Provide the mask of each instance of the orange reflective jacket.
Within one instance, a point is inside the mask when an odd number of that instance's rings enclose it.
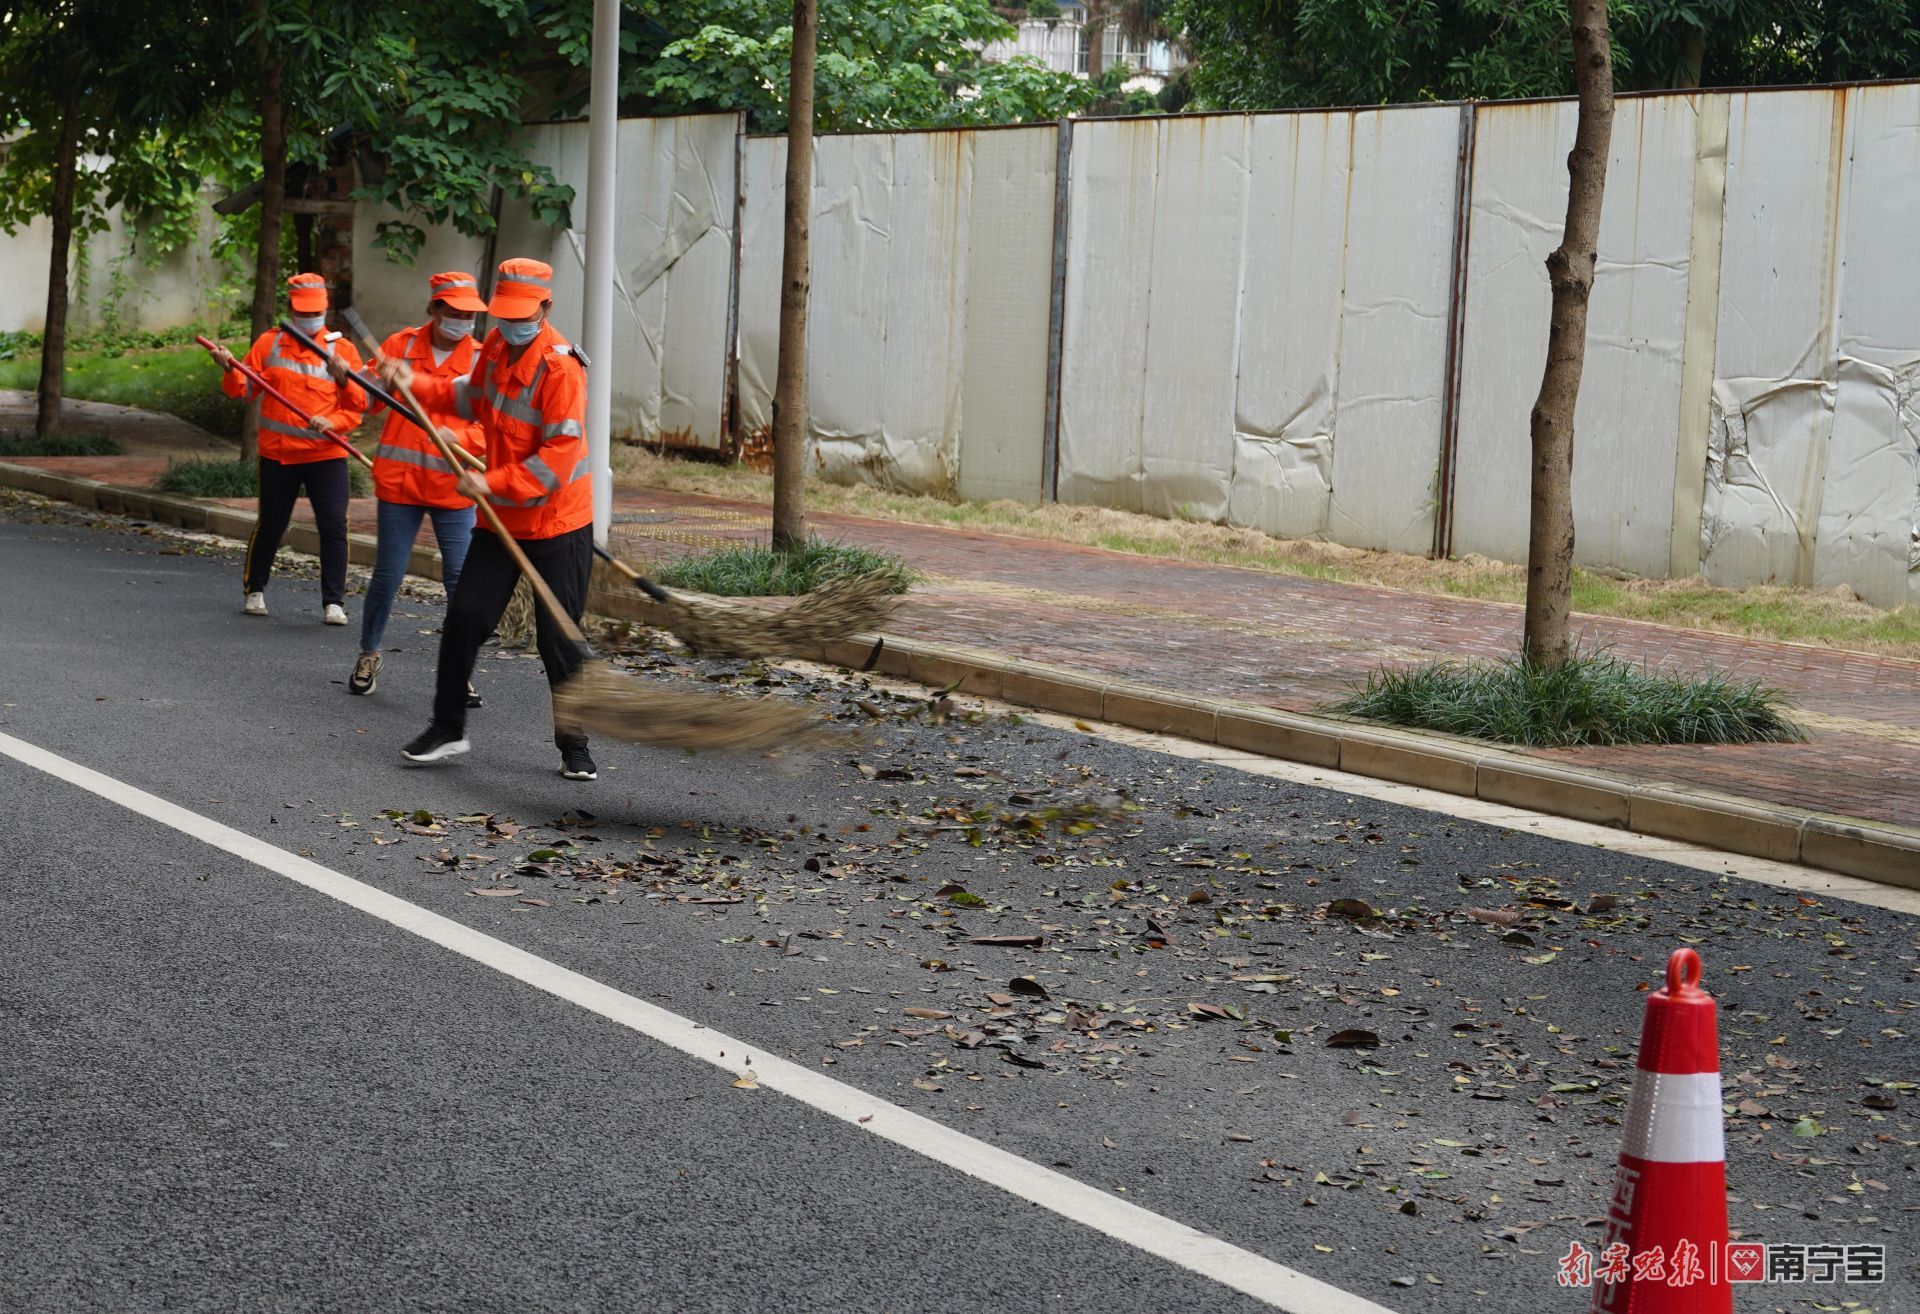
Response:
[[[429,436],[412,422],[389,410],[379,438],[373,473],[376,495],[382,501],[451,509],[467,507],[472,502],[456,490],[457,475]],[[435,406],[420,393],[421,382],[436,377],[455,378],[469,374],[478,351],[471,337],[457,343],[442,362],[435,364],[432,346],[432,324],[427,324],[393,333],[380,347],[384,357],[407,360],[414,372],[416,393],[434,423],[453,432],[459,444],[480,455],[484,450],[483,426],[455,414],[451,406]],[[371,411],[387,410],[383,403],[373,400]]]
[[[261,335],[248,351],[244,362],[309,416],[318,419],[345,436],[361,423],[366,406],[359,388],[336,386],[322,358],[276,327]],[[258,438],[260,455],[285,464],[300,464],[347,457],[338,443],[314,435],[300,418],[271,396],[262,396]],[[355,348],[335,331],[322,335],[321,343],[351,369],[360,369],[361,359]],[[221,387],[228,396],[250,398],[258,391],[238,369],[225,372]]]
[[[545,539],[593,522],[591,472],[584,430],[586,400],[585,367],[578,354],[549,322],[515,362],[509,362],[509,346],[497,331],[488,334],[469,378],[428,377],[415,380],[415,394],[431,412],[447,408],[480,424],[485,431],[488,497],[508,534],[517,539]]]

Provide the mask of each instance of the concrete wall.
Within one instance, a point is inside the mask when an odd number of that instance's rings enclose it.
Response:
[[[127,328],[162,329],[215,318],[213,298],[224,271],[209,253],[215,220],[210,210],[203,213],[203,241],[169,254],[151,267],[118,209],[109,214],[109,228],[72,248],[69,283],[71,328],[97,327],[110,308],[117,305],[119,322]],[[51,245],[51,221],[40,217],[12,234],[0,233],[0,331],[40,331],[44,324]]]

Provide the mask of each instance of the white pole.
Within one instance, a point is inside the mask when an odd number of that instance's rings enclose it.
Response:
[[[589,122],[590,133],[586,203],[586,241],[583,348],[589,360],[586,427],[592,476],[595,541],[605,547],[611,520],[612,485],[610,464],[613,345],[614,245],[616,185],[616,153],[620,0],[594,0]]]

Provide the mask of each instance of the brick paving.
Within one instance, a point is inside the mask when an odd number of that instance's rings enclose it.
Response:
[[[892,627],[904,637],[973,648],[1198,695],[1310,712],[1383,663],[1502,656],[1518,649],[1522,616],[1518,606],[1424,595],[1222,566],[1182,563],[1040,540],[834,515],[816,515],[809,522],[820,536],[895,552],[930,576],[899,611]],[[1551,750],[1538,755],[1624,775],[1911,826],[1920,824],[1920,663],[1584,615],[1576,618],[1583,643],[1604,645],[1629,660],[1686,671],[1710,667],[1777,686],[1794,697],[1814,733],[1811,744]],[[729,543],[765,540],[771,513],[764,506],[624,487],[616,493],[615,537],[636,566]],[[134,462],[116,476],[89,459],[88,476],[144,484]],[[353,528],[372,533],[373,503],[354,502]]]

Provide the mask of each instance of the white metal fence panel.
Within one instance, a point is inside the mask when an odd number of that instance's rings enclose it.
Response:
[[[1441,427],[1458,111],[1438,109],[1089,123],[1075,128],[1062,392],[1061,498],[1225,522],[1291,535],[1330,535],[1359,546],[1423,550],[1430,544]]]
[[[1832,423],[1833,294],[1839,238],[1835,209],[1841,155],[1836,137],[1838,96],[1758,93],[1735,96],[1730,103],[1713,391],[1701,529],[1700,570],[1715,583],[1744,584],[1809,580],[1820,487],[1819,465]]]
[[[1148,353],[1148,327],[1152,279],[1161,125],[1152,122],[1082,123],[1073,127],[1065,305],[1063,310],[1058,499],[1140,512],[1144,509],[1142,435],[1145,396],[1155,382]]]
[[[1039,497],[1055,128],[827,137],[816,142],[812,212],[809,320],[809,466],[826,478],[926,493]],[[748,141],[739,318],[741,420],[749,435],[769,428],[778,345],[778,297],[784,198],[784,139]]]
[[[1458,110],[1438,108],[1356,113],[1347,208],[1345,287],[1337,347],[1338,390],[1328,537],[1350,546],[1423,554],[1432,547],[1445,396],[1447,335],[1460,122]],[[1242,375],[1258,364],[1242,359]]]
[[[1690,249],[1696,104],[1688,97],[1622,99],[1616,109],[1583,376],[1577,410],[1574,479],[1576,561],[1657,576],[1667,573]],[[1461,395],[1454,547],[1507,560],[1525,560],[1528,533],[1529,415],[1544,365],[1550,297],[1543,261],[1560,241],[1568,186],[1564,161],[1573,141],[1576,106],[1570,101],[1478,107]]]
[[[737,297],[736,370],[736,423],[747,447],[763,447],[770,437],[778,342],[779,302],[782,255],[785,139],[757,137],[744,140],[741,149],[742,188]]]
[[[1343,113],[1256,116],[1250,121],[1248,242],[1239,280],[1239,368],[1236,381],[1231,521],[1288,537],[1319,537],[1329,532],[1334,485],[1333,435],[1341,353],[1340,330],[1347,255],[1346,205],[1351,161],[1351,118]]]
[[[962,396],[959,495],[968,499],[1040,501],[1044,491],[1043,453],[1058,128],[1049,127],[970,133],[973,153]]]
[[[1848,170],[1840,200],[1842,264],[1839,282],[1835,412],[1816,539],[1813,584],[1824,587],[1844,583],[1882,605],[1920,600],[1920,415],[1916,415],[1915,386],[1920,367],[1920,260],[1915,259],[1915,216],[1920,214],[1920,85],[1852,88],[1848,94]]]
[[[732,263],[737,115],[621,120],[616,144],[619,189],[613,360],[592,365],[614,371],[612,427],[616,436],[715,450],[725,447],[724,415],[727,317]],[[535,222],[523,204],[504,205],[496,257],[532,256],[555,266],[553,322],[577,342],[583,316],[584,229],[556,229]],[[575,122],[528,128],[531,154],[577,191],[576,212],[584,214],[588,126]]]

